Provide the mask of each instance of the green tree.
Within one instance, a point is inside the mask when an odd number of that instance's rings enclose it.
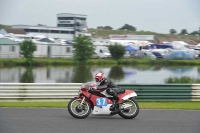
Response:
[[[8,25],[4,25],[0,24],[0,30],[6,28],[10,28],[12,27]]]
[[[187,30],[186,29],[182,29],[180,34],[183,35],[188,34]]]
[[[104,29],[104,27],[102,26],[98,26],[97,29]]]
[[[178,32],[174,29],[170,29],[170,34],[174,34]]]
[[[104,26],[98,26],[97,29],[102,29],[111,30],[114,29],[110,26],[108,26],[102,27]]]
[[[39,24],[37,25],[40,26],[45,26],[47,25]]]
[[[25,40],[25,42],[24,40],[20,46],[21,52],[21,53],[24,57],[25,59],[26,57],[26,62],[31,65],[33,62],[32,58],[33,60],[33,52],[36,51],[36,47],[35,43],[34,43],[30,40]]]
[[[193,31],[193,32],[189,34],[191,35],[198,35],[200,33],[197,31]]]
[[[90,59],[94,52],[94,46],[91,39],[90,38],[90,37],[79,34],[78,37],[75,38],[73,46],[74,50],[74,59],[80,62],[84,62],[89,59]]]
[[[111,54],[114,59],[118,59],[122,58],[125,53],[126,50],[125,50],[124,46],[121,45],[116,43],[113,45],[109,45],[108,47]]]
[[[114,29],[110,26],[105,26],[104,29],[110,30]]]
[[[125,24],[125,25],[118,29],[121,30],[126,30],[124,29],[129,30],[136,31],[136,27],[133,26],[128,24]]]

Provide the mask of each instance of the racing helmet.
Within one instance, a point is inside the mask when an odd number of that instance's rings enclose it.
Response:
[[[102,82],[106,79],[105,78],[104,74],[100,72],[101,73],[97,73],[95,76],[95,80],[97,84],[98,85],[102,84],[100,83]]]

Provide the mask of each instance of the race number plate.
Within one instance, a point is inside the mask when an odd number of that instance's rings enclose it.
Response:
[[[107,106],[107,102],[106,98],[96,98],[96,106]]]

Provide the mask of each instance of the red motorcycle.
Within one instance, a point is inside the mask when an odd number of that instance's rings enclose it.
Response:
[[[96,84],[91,82],[86,82],[88,83],[83,84],[80,89],[78,93],[79,96],[76,97],[70,100],[68,106],[68,110],[71,115],[76,118],[85,118],[92,112],[93,115],[108,115],[112,116],[116,114],[118,114],[122,117],[126,119],[131,119],[137,116],[139,112],[139,108],[138,104],[135,99],[135,95],[136,97],[138,95],[132,90],[127,90],[121,91],[118,95],[119,98],[118,103],[114,108],[113,105],[113,97],[105,92],[107,91],[105,90],[96,90]]]

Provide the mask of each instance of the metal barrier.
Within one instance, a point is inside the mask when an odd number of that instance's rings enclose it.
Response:
[[[30,99],[32,100],[57,99],[55,100],[62,99],[67,99],[72,98],[77,95],[77,93],[82,83],[0,83],[0,100],[26,100]],[[200,101],[200,84],[165,84],[161,85],[153,84],[119,84],[118,86],[123,89],[129,89],[133,90],[139,95],[135,98],[139,101],[192,101]]]
[[[138,84],[132,85],[127,85],[123,84],[125,85],[118,85],[122,88],[126,89],[130,89],[134,90],[137,94],[138,95],[137,99],[141,101],[200,101],[200,84],[161,84],[163,85],[154,84],[136,85]]]
[[[1,83],[0,86],[0,100],[10,100],[14,99],[18,100],[22,100],[33,99],[31,100],[38,99],[67,99],[72,98],[76,95],[77,95],[78,90],[82,84],[83,83]]]

